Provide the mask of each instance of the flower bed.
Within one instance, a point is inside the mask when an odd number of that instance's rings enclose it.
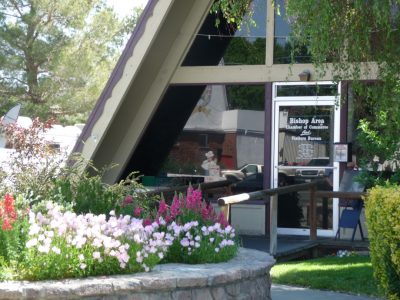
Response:
[[[19,133],[15,136],[16,152],[10,164],[10,172],[4,172],[0,169],[0,259],[0,299],[23,298],[103,298],[174,299],[178,298],[211,299],[239,298],[256,299],[269,297],[269,270],[274,260],[265,253],[242,249],[238,253],[240,242],[233,229],[226,221],[223,215],[215,212],[210,204],[203,200],[201,191],[189,187],[186,195],[177,195],[167,204],[163,197],[147,197],[133,172],[124,180],[113,185],[106,185],[101,180],[103,173],[87,162],[77,159],[74,166],[65,166],[58,163],[48,145],[40,142],[39,133],[43,127],[38,123],[36,127]],[[92,168],[95,175],[80,172],[82,164]],[[44,162],[38,167],[37,161]]]
[[[103,214],[97,215],[91,213],[79,214],[53,202],[42,202],[33,210],[26,209],[17,213],[14,204],[14,198],[7,193],[4,200],[0,204],[0,218],[2,239],[0,246],[1,264],[4,268],[0,273],[1,279],[32,280],[62,279],[104,275],[127,274],[150,270],[159,263],[212,263],[228,261],[237,254],[238,242],[234,229],[225,222],[212,210],[212,206],[203,202],[200,190],[189,189],[186,197],[175,197],[170,208],[162,199],[153,220],[140,218],[143,211],[137,207],[129,207],[136,216],[117,214],[112,210],[108,215]]]
[[[157,265],[151,272],[128,275],[123,275],[54,281],[26,282],[8,282],[0,283],[0,299],[80,299],[84,298],[93,299],[163,299],[167,300],[174,299],[270,299],[270,287],[271,283],[269,272],[275,261],[271,256],[266,253],[254,250],[240,248],[237,256],[228,262],[215,264],[200,264],[194,265],[173,263]]]

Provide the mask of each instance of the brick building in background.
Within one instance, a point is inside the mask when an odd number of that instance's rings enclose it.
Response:
[[[181,172],[187,172],[202,173],[201,163],[205,158],[205,153],[211,150],[216,155],[219,165],[223,168],[236,168],[246,163],[263,163],[264,127],[264,112],[260,111],[242,110],[228,110],[228,105],[225,86],[221,85],[209,85],[206,89],[191,115],[182,132],[179,136],[169,155],[169,161],[177,165],[183,166]]]

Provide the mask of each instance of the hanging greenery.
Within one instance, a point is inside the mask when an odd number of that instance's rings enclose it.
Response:
[[[400,159],[398,131],[400,130],[400,84],[398,75],[400,71],[400,36],[399,32],[400,16],[399,1],[381,0],[352,0],[342,1],[320,0],[297,0],[295,1],[286,1],[286,7],[287,17],[293,30],[292,36],[300,46],[306,46],[320,75],[324,74],[328,67],[327,61],[331,63],[336,80],[349,79],[354,79],[352,86],[356,96],[359,118],[358,133],[357,137],[364,166],[372,167],[376,170],[379,163],[390,160],[394,162],[387,167],[394,172],[396,162]],[[377,72],[377,81],[366,84],[359,80]]]
[[[211,13],[217,14],[216,23],[217,28],[220,23],[220,17],[224,18],[227,22],[229,24],[240,29],[241,24],[254,24],[253,18],[252,20],[253,12],[251,8],[251,4],[252,0],[219,0],[214,2],[211,9]]]

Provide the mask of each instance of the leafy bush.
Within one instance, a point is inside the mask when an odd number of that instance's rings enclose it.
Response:
[[[109,185],[102,182],[102,176],[107,169],[100,171],[89,163],[89,167],[95,175],[91,175],[87,172],[75,173],[79,169],[76,164],[71,167],[65,167],[54,182],[54,185],[47,199],[52,200],[62,205],[69,204],[73,205],[73,210],[77,213],[107,214],[114,209],[117,214],[126,214],[133,215],[132,205],[139,202],[142,207],[147,209],[154,208],[159,198],[158,196],[146,196],[144,187],[138,182],[139,178],[136,172],[131,173],[126,179],[112,185]]]
[[[22,128],[16,124],[12,124],[5,126],[4,130],[8,138],[11,142],[15,151],[10,157],[8,165],[0,167],[0,172],[5,175],[1,176],[0,189],[0,193],[10,192],[14,194],[21,194],[33,200],[45,199],[48,192],[51,188],[54,180],[59,173],[62,167],[62,161],[66,159],[66,155],[62,153],[58,153],[50,147],[50,145],[44,138],[44,133],[51,127],[52,121],[42,122],[37,117],[29,128]]]
[[[389,186],[378,186],[370,189],[366,198],[366,214],[370,243],[371,259],[374,270],[374,275],[377,280],[380,287],[389,300],[396,300],[400,299],[400,208],[400,187],[393,185]]]

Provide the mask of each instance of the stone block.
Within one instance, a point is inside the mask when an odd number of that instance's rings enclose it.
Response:
[[[225,287],[225,289],[228,295],[234,297],[238,296],[240,293],[240,283],[233,283],[235,284],[230,284]]]
[[[200,289],[196,289],[192,290],[192,298],[190,299],[197,300],[202,300],[209,299],[213,299],[212,296],[211,292],[209,288],[204,288]]]
[[[214,287],[216,288],[211,288],[211,293],[213,298],[211,299],[218,300],[226,300],[230,298],[227,293],[223,287]]]
[[[172,292],[172,299],[175,300],[191,300],[192,298],[192,294],[191,290],[179,290]]]

